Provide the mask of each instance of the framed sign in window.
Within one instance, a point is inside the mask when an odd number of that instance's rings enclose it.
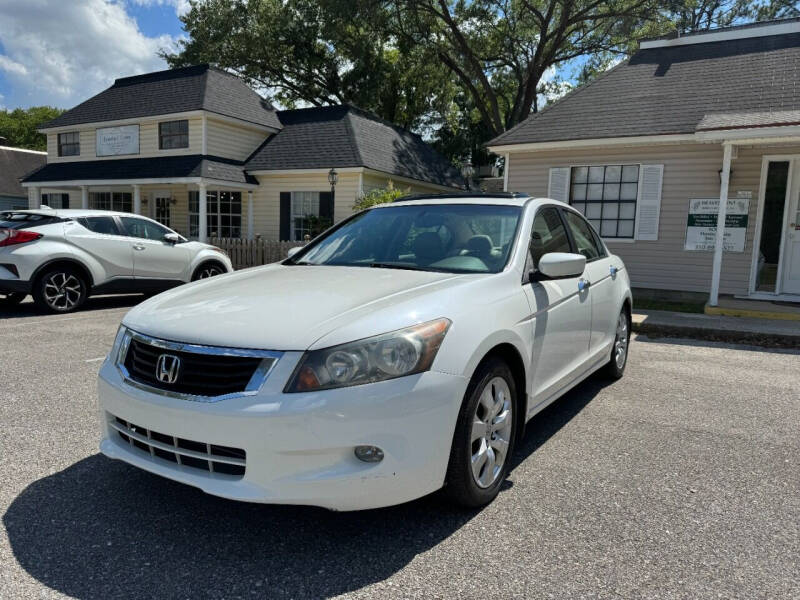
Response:
[[[132,155],[139,154],[139,125],[128,125],[124,126],[104,128],[96,130],[96,156],[100,157],[107,156],[113,156]]]

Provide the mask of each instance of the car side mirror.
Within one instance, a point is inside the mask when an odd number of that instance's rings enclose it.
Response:
[[[180,243],[182,240],[181,236],[176,233],[169,232],[164,235],[163,240],[167,243],[174,245]]]
[[[293,247],[288,250],[287,254],[287,258],[290,258],[297,254],[304,247],[300,246],[296,246],[298,247]]]
[[[559,279],[575,277],[582,275],[585,269],[586,261],[586,257],[580,254],[552,252],[543,255],[539,260],[538,271],[547,278],[552,279]]]

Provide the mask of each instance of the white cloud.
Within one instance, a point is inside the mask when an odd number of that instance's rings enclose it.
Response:
[[[172,6],[175,10],[177,16],[182,16],[190,10],[190,4],[189,0],[128,0],[133,4],[144,6],[163,5],[168,6]]]
[[[173,47],[175,39],[167,35],[148,37],[140,31],[135,20],[126,13],[124,5],[111,0],[3,0],[0,4],[0,72],[11,86],[11,90],[6,90],[7,100],[22,106],[48,104],[69,108],[108,87],[115,78],[166,68],[164,62],[157,54],[160,49]]]

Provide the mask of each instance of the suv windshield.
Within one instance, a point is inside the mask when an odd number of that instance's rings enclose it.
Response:
[[[502,270],[507,262],[521,213],[520,207],[501,205],[450,204],[429,205],[422,204],[376,208],[360,213],[304,249],[284,264],[374,267],[464,273],[496,273]]]

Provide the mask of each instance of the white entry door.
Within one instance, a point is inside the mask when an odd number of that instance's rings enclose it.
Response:
[[[782,274],[782,293],[800,295],[800,159],[795,159],[792,170],[791,187],[787,207],[787,213],[783,255]]]

